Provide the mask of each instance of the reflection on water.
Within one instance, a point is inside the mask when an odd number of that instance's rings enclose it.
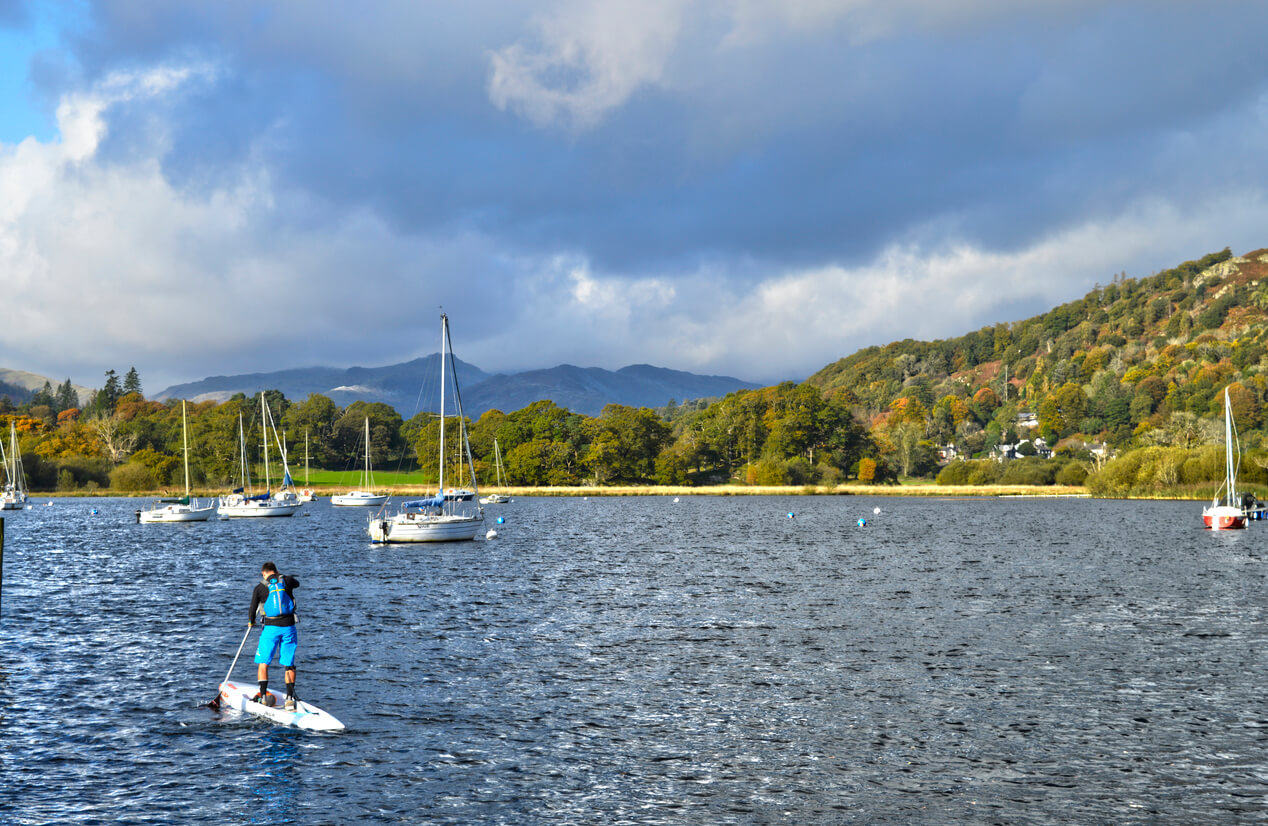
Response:
[[[1265,644],[1264,526],[1224,534],[1201,531],[1198,504],[1075,501],[876,499],[849,497],[521,499],[495,511],[507,518],[496,541],[386,548],[366,544],[363,514],[308,504],[305,518],[137,526],[129,500],[66,500],[7,518],[0,648],[0,808],[6,822],[369,823],[1120,823],[1260,821],[1268,788],[1268,704],[1261,689]],[[303,733],[206,707],[241,640],[250,591],[265,558],[301,579],[299,691],[350,726],[337,736]],[[251,680],[251,638],[234,675]]]
[[[247,810],[252,822],[270,824],[297,822],[296,794],[301,773],[300,758],[302,745],[297,741],[307,735],[297,730],[273,727],[267,736],[263,738],[256,767],[260,775],[259,783],[254,791],[254,805]]]

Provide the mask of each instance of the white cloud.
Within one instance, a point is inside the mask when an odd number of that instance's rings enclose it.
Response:
[[[608,112],[626,102],[639,88],[660,83],[680,29],[686,0],[612,0],[602,3],[570,2],[556,9],[555,14],[537,19],[538,43],[518,42],[490,54],[489,98],[497,107],[513,109],[538,125],[561,125],[578,130],[593,127]]]
[[[29,138],[16,146],[0,146],[0,272],[6,273],[6,296],[0,303],[0,347],[5,363],[91,385],[99,382],[103,370],[139,367],[148,390],[217,372],[252,372],[321,363],[382,362],[352,349],[383,327],[380,343],[387,353],[411,356],[427,349],[415,340],[414,300],[428,289],[401,291],[431,269],[463,272],[480,245],[459,234],[436,244],[397,233],[364,209],[349,209],[329,222],[292,220],[291,215],[311,216],[299,194],[280,192],[266,167],[244,163],[209,187],[188,191],[175,187],[162,173],[167,121],[160,115],[146,119],[148,131],[136,134],[123,162],[100,158],[112,105],[171,94],[198,70],[164,68],[148,73],[111,76],[91,90],[66,96],[58,108],[60,137],[46,143]]]
[[[723,373],[761,382],[803,377],[859,349],[904,338],[931,339],[953,337],[999,322],[1018,321],[1081,297],[1098,282],[1106,284],[1130,262],[1154,262],[1155,270],[1128,272],[1136,278],[1232,244],[1235,253],[1253,249],[1268,218],[1268,203],[1257,191],[1232,192],[1182,211],[1163,202],[1140,203],[1110,222],[1087,224],[1051,235],[1017,251],[1002,252],[962,243],[926,249],[916,245],[892,245],[870,262],[856,267],[822,266],[776,271],[749,288],[727,275],[726,267],[707,267],[691,273],[654,277],[596,273],[581,256],[517,263],[532,291],[515,294],[524,311],[500,337],[483,340],[463,356],[483,365],[494,351],[512,358],[503,369],[526,369],[565,361],[612,369],[640,361],[701,373]],[[1234,222],[1204,219],[1204,215],[1240,217]],[[529,342],[533,348],[516,350],[516,342]]]

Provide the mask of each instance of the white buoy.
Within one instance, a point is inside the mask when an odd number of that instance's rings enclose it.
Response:
[[[495,539],[498,535],[498,531],[491,529],[486,532],[486,540],[490,540]]]
[[[673,501],[675,503],[677,503],[681,500],[677,497],[675,497]]]
[[[881,513],[881,509],[878,507],[874,507],[873,511],[874,515],[878,515]]]

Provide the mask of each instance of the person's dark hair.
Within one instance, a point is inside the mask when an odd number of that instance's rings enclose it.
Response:
[[[267,561],[263,563],[261,570],[265,573],[277,573],[278,569],[272,561]]]

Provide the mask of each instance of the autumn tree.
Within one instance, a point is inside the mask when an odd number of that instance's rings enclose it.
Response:
[[[137,442],[138,438],[136,434],[127,432],[124,428],[124,422],[112,412],[108,415],[94,419],[89,422],[89,427],[102,447],[103,454],[114,464],[119,464],[131,453]]]

